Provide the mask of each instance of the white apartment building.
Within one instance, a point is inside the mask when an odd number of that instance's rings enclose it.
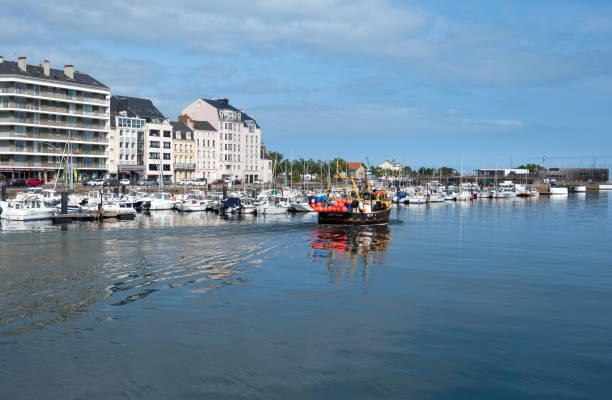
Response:
[[[77,181],[95,177],[104,177],[107,171],[110,88],[88,75],[74,70],[73,65],[65,65],[63,70],[51,68],[48,59],[40,66],[28,65],[25,57],[19,57],[17,62],[7,61],[0,57],[0,179],[16,179],[41,178],[49,184],[65,174],[65,164],[69,163]]]
[[[208,122],[215,130],[202,130],[201,140],[214,141],[211,148],[198,147],[199,150],[206,151],[202,159],[209,168],[200,170],[207,179],[233,178],[242,179],[249,183],[256,180],[260,180],[269,175],[264,172],[269,163],[263,161],[260,150],[261,140],[261,130],[257,122],[243,111],[231,106],[227,99],[211,99],[198,99],[183,110],[180,120],[189,122],[193,130],[196,122]]]
[[[112,96],[110,102],[112,128],[110,135],[110,153],[108,169],[111,176],[121,178],[129,178],[133,183],[142,178],[152,178],[158,180],[163,176],[163,178],[172,180],[174,175],[173,160],[172,132],[173,128],[168,118],[164,117],[149,99],[121,96]]]

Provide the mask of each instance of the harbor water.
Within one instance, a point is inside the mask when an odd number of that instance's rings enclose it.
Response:
[[[137,216],[136,220],[98,223],[83,222],[60,226],[45,222],[0,224],[0,389],[2,399],[294,399],[347,398],[476,399],[608,399],[612,392],[612,307],[611,196],[604,192],[555,197],[495,199],[394,207],[389,226],[351,227],[317,225],[315,214],[262,217],[223,218],[211,213],[183,214],[169,211]]]

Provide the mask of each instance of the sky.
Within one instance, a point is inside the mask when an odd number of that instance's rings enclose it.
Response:
[[[375,164],[391,158],[411,167],[446,165],[467,170],[479,167],[507,167],[547,161],[547,167],[612,165],[612,1],[565,0],[459,1],[324,0],[176,1],[12,1],[0,0],[0,55],[10,61],[24,55],[34,65],[48,58],[55,69],[69,63],[110,87],[112,94],[150,98],[165,116],[176,119],[184,107],[201,97],[229,98],[232,105],[245,111],[259,122],[267,149],[295,157],[336,157]]]

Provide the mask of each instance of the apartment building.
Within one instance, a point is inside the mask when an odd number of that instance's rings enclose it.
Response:
[[[193,130],[183,123],[181,122],[171,122],[173,129],[172,135],[173,139],[173,155],[174,183],[181,180],[194,179],[196,176],[196,150]]]
[[[212,179],[227,178],[242,179],[248,182],[253,182],[264,178],[264,168],[268,163],[263,162],[260,151],[261,139],[261,129],[257,122],[242,110],[236,108],[229,104],[228,99],[199,99],[183,109],[180,121],[193,121],[208,122],[215,130],[206,132],[210,135],[204,140],[215,140],[215,147],[210,150],[213,154],[208,160],[213,166],[209,172],[201,171],[208,174],[207,178]]]
[[[216,171],[219,164],[216,159],[218,152],[217,147],[219,142],[217,130],[207,121],[197,121],[192,119],[186,115],[181,115],[178,119],[192,130],[195,143],[195,164],[196,162],[195,178],[206,178],[208,181],[218,179]]]
[[[116,176],[120,178],[127,177],[134,182],[141,178],[166,179],[172,180],[174,175],[172,137],[173,126],[170,122],[155,106],[151,100],[147,99],[117,95],[111,97],[110,104],[112,127],[110,135],[110,155],[108,168],[112,176]]]
[[[79,181],[93,177],[105,177],[107,170],[109,122],[109,105],[110,89],[89,75],[75,70],[73,65],[66,65],[61,69],[53,69],[47,59],[39,66],[27,64],[26,57],[19,57],[17,61],[9,61],[0,56],[0,179],[16,179],[39,178],[50,184],[59,178],[74,178]]]

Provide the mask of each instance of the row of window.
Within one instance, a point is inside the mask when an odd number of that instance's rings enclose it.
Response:
[[[158,141],[150,141],[149,143],[149,147],[152,148],[160,148],[160,142]],[[171,142],[168,142],[164,141],[163,144],[163,148],[166,149],[170,149],[171,147]]]
[[[117,125],[120,127],[124,127],[140,129],[144,128],[146,122],[144,119],[126,118],[119,117],[117,120]]]
[[[150,152],[149,154],[149,158],[152,159],[159,159],[160,155],[159,153],[155,152]],[[163,159],[166,160],[170,160],[171,158],[171,154],[169,153],[163,153]]]
[[[149,136],[152,137],[160,137],[160,131],[158,130],[150,130],[149,132]],[[166,138],[171,138],[171,131],[163,131],[163,137]]]

